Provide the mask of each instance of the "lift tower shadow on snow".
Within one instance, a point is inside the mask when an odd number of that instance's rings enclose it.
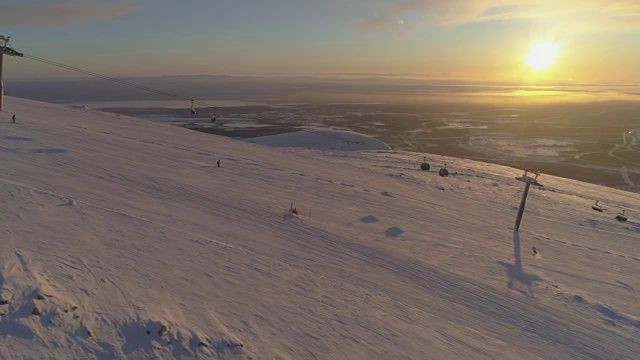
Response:
[[[0,112],[4,111],[3,110],[3,104],[4,90],[2,78],[3,68],[3,59],[4,55],[12,56],[23,57],[23,54],[16,51],[11,48],[8,43],[9,43],[10,37],[7,37],[0,35]]]
[[[525,169],[525,173],[520,177],[516,177],[516,179],[525,183],[524,190],[520,205],[516,219],[513,236],[514,248],[514,255],[515,267],[517,272],[521,273],[523,272],[521,254],[521,246],[519,230],[522,218],[524,211],[529,190],[531,185],[542,187],[542,186],[537,180],[540,174],[539,172],[534,172],[535,176],[536,177],[532,177],[527,174],[532,170]]]

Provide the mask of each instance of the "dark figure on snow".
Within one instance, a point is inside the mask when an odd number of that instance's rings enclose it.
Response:
[[[220,164],[220,160],[218,160],[217,163],[217,167],[221,167]]]
[[[538,254],[537,250],[535,246],[532,247],[533,254],[534,256]]]
[[[12,119],[12,123],[16,123],[16,116],[17,115],[13,114]]]

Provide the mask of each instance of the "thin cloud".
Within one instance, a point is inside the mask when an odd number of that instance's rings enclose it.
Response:
[[[613,16],[628,17],[640,16],[640,2],[636,1],[619,1],[609,5],[603,9],[603,12],[609,14]]]
[[[534,15],[538,9],[539,10],[537,6],[533,4],[511,4],[509,5],[495,6],[486,9],[482,14],[478,15],[478,19],[489,20],[496,20],[514,18],[521,18],[529,16],[530,17]]]
[[[135,9],[132,5],[119,1],[107,3],[92,1],[67,1],[65,2],[42,3],[36,4],[6,5],[0,5],[0,23],[6,26],[51,28],[90,23],[97,20],[114,18],[130,12]]]
[[[404,1],[391,6],[374,17],[365,20],[360,24],[360,28],[365,31],[378,30],[396,22],[399,17],[406,13],[410,13],[418,11],[423,5],[421,1]]]
[[[518,1],[496,0],[418,0],[397,2],[384,8],[375,15],[361,22],[360,28],[367,31],[383,30],[396,22],[398,18],[416,17],[423,20],[421,26],[458,26],[473,23],[514,20],[521,20],[550,21],[565,24],[569,27],[587,32],[595,32],[617,30],[640,30],[640,0],[630,0],[612,1],[604,3],[599,0],[546,0],[532,1],[526,0]]]

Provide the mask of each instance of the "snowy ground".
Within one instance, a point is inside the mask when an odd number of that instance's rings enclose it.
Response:
[[[85,109],[7,98],[6,111],[18,113],[18,124],[10,124],[10,113],[0,113],[0,199],[2,245],[0,253],[0,358],[147,359],[151,358],[296,359],[592,359],[634,359],[640,351],[640,195],[544,175],[539,179],[546,187],[531,190],[520,235],[512,227],[522,188],[519,170],[477,162],[432,156],[430,173],[417,170],[422,158],[420,154],[390,151],[333,151],[275,148]],[[438,178],[437,169],[446,162],[453,176]],[[622,224],[612,218],[623,208],[630,220]],[[590,209],[595,199],[605,206],[603,214]],[[301,213],[295,218],[288,211],[292,202]],[[539,256],[532,256],[531,246],[536,246]]]

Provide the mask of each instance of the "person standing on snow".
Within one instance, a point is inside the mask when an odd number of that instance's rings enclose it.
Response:
[[[221,167],[220,164],[220,160],[217,160],[217,167]]]
[[[12,119],[12,123],[16,123],[16,116],[17,115],[13,114]]]

